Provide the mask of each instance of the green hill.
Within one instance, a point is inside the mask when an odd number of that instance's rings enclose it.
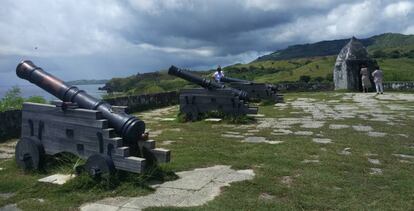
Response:
[[[308,76],[314,81],[332,81],[332,72],[336,57],[339,52],[349,39],[342,40],[324,41],[311,44],[297,45],[291,46],[285,49],[263,56],[248,64],[238,64],[226,67],[225,70],[228,76],[237,77],[260,82],[276,83],[281,82],[291,82],[300,80],[300,76]],[[384,70],[385,80],[392,81],[414,81],[414,35],[407,35],[391,33],[387,33],[360,40],[366,46],[370,55],[377,60],[382,69]]]

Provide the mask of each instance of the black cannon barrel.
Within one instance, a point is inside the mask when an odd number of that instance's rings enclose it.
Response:
[[[169,69],[168,74],[173,75],[179,77],[188,81],[199,85],[207,89],[221,89],[226,87],[222,84],[220,84],[208,79],[202,78],[196,75],[191,73],[187,70],[178,68],[174,66],[171,66]]]
[[[202,78],[196,75],[191,73],[187,70],[178,68],[174,66],[171,66],[168,71],[168,74],[176,76],[188,81],[199,85],[204,88],[212,90],[217,89],[228,89],[233,91],[233,93],[243,100],[248,100],[248,94],[244,91],[227,87],[224,85],[208,79]]]
[[[229,83],[253,83],[252,81],[244,80],[235,78],[227,77],[223,77],[219,80],[222,82]]]
[[[223,77],[219,80],[222,82],[227,83],[236,83],[253,84],[258,84],[255,82],[241,79],[235,78],[227,77]],[[274,91],[278,91],[278,88],[275,86],[271,84],[266,84],[266,87],[271,90]]]
[[[17,76],[23,79],[27,80],[43,89],[63,101],[76,103],[79,107],[87,109],[97,110],[102,112],[103,116],[109,120],[110,126],[114,128],[117,133],[125,140],[129,142],[137,141],[145,131],[145,123],[141,120],[124,112],[114,112],[111,105],[103,101],[97,99],[91,96],[84,91],[77,88],[77,87],[68,85],[64,82],[52,75],[46,72],[41,68],[36,66],[33,62],[26,60],[18,64],[16,71]]]

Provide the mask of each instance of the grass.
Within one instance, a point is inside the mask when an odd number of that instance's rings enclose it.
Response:
[[[410,111],[399,111],[397,125],[391,126],[383,122],[369,121],[357,117],[340,120],[323,120],[327,122],[322,128],[304,129],[294,124],[290,131],[306,130],[321,134],[333,140],[334,144],[320,145],[312,142],[310,137],[293,135],[271,136],[272,129],[268,128],[261,129],[256,135],[265,137],[270,140],[281,140],[285,142],[277,145],[244,143],[237,139],[225,138],[220,135],[228,131],[244,133],[250,129],[254,129],[258,123],[236,125],[228,122],[218,123],[209,123],[202,121],[182,123],[178,122],[168,122],[148,121],[147,128],[164,131],[154,139],[160,144],[164,141],[176,141],[172,144],[164,147],[172,150],[172,162],[161,166],[161,176],[156,175],[152,177],[170,179],[174,178],[173,172],[217,165],[230,165],[236,169],[253,169],[256,175],[253,180],[235,183],[222,189],[221,195],[203,206],[187,208],[151,208],[147,210],[411,210],[414,204],[414,181],[413,176],[414,164],[401,163],[398,158],[392,155],[400,153],[414,155],[413,142],[414,133],[412,129],[414,112]],[[48,172],[22,173],[16,166],[12,160],[0,161],[0,167],[5,168],[0,174],[0,192],[16,192],[15,196],[9,199],[0,199],[0,206],[11,203],[16,203],[25,210],[71,210],[86,202],[110,196],[136,196],[148,194],[152,191],[147,185],[151,175],[145,177],[129,174],[111,186],[94,181],[85,176],[78,177],[63,186],[41,184],[35,181],[53,172],[70,171],[76,159],[72,158],[63,163],[49,166]],[[332,92],[322,93],[293,93],[285,95],[285,101],[290,102],[299,98],[312,98],[319,102],[337,100],[346,105],[352,105],[353,101],[342,99],[344,93]],[[258,111],[268,118],[293,118],[308,116],[303,110],[289,106],[285,110],[274,109],[273,105],[262,105]],[[382,138],[369,137],[364,132],[357,132],[351,128],[339,130],[329,130],[328,125],[332,124],[369,125],[377,131],[390,134]],[[381,160],[381,166],[368,163],[366,153],[379,154],[375,158]],[[414,104],[403,101],[382,102],[392,104],[414,108]],[[383,169],[383,175],[371,175],[369,169],[373,167]],[[347,147],[351,148],[352,155],[347,156],[337,154]],[[320,163],[301,163],[306,159],[319,159]],[[271,195],[273,199],[265,200],[259,196],[265,193]],[[282,183],[284,177],[288,177],[292,180],[289,185]],[[383,112],[394,112],[384,105]],[[174,112],[162,117],[176,117]],[[409,139],[396,134],[408,134]],[[37,198],[42,198],[46,202],[40,203]],[[174,128],[180,128],[180,130],[170,130]]]

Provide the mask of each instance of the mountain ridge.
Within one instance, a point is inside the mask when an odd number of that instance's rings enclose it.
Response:
[[[337,55],[350,39],[342,39],[322,41],[313,43],[299,44],[286,47],[288,48],[277,50],[272,53],[258,57],[257,59],[251,62],[260,61],[267,61],[271,60],[275,61],[282,60],[304,58],[310,57],[327,56]],[[376,50],[382,50],[385,48],[403,48],[409,51],[414,49],[414,35],[407,35],[396,33],[383,33],[385,34],[375,35],[368,38],[358,39],[367,49],[371,54]]]

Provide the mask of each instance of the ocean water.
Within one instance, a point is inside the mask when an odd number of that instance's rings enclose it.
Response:
[[[57,98],[45,91],[35,85],[26,85],[22,86],[17,86],[19,87],[21,92],[21,96],[25,98],[32,96],[40,96],[44,97],[48,101],[57,99]],[[106,94],[106,91],[102,91],[97,89],[102,86],[103,88],[104,84],[93,84],[91,85],[75,85],[80,89],[85,91],[89,94],[99,99],[101,99],[104,94]],[[12,87],[8,86],[0,86],[0,99],[4,97],[5,93]]]

